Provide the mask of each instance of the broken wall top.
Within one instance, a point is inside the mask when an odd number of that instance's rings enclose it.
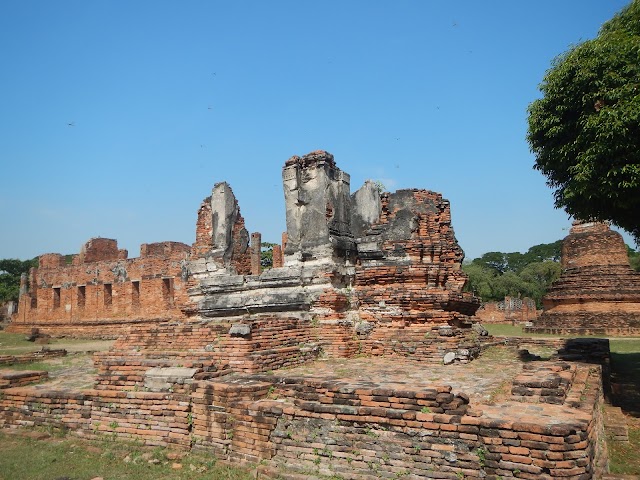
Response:
[[[92,238],[83,245],[79,254],[72,255],[71,261],[71,265],[78,266],[84,264],[100,262],[110,262],[128,259],[128,253],[126,249],[118,249],[117,240],[104,238]],[[168,242],[161,242],[142,244],[140,248],[140,258],[151,257],[176,257],[185,258],[191,250],[190,246],[180,242],[166,241]],[[38,268],[41,269],[54,269],[68,266],[65,255],[57,253],[40,254]]]

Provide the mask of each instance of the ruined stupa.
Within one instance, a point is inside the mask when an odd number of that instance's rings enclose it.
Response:
[[[553,284],[543,299],[544,313],[526,330],[532,332],[579,335],[590,334],[605,335],[628,335],[640,333],[640,275],[630,268],[626,246],[621,235],[611,230],[607,224],[596,222],[583,223],[575,221],[569,234],[563,241],[561,262],[563,271],[560,278]]]

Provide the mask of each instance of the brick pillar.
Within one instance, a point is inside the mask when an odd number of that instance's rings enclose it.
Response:
[[[260,275],[261,271],[261,233],[255,232],[251,234],[251,275]]]
[[[272,252],[273,263],[272,266],[274,268],[278,268],[283,266],[283,250],[281,246],[279,245],[274,245]]]

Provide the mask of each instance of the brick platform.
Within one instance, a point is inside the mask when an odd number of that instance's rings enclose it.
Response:
[[[167,445],[208,450],[223,458],[245,462],[261,461],[260,475],[269,478],[296,478],[296,474],[318,479],[322,475],[340,475],[358,479],[410,474],[415,478],[481,478],[516,477],[523,478],[594,478],[605,457],[597,448],[602,442],[600,366],[594,364],[545,362],[508,363],[513,370],[510,390],[493,405],[482,400],[493,386],[462,379],[451,385],[438,383],[437,376],[446,375],[446,367],[433,367],[426,378],[422,361],[377,358],[314,363],[269,375],[228,375],[212,379],[177,383],[167,392],[101,390],[70,391],[23,388],[5,388],[0,403],[0,425],[6,428],[39,425],[68,428],[83,436],[113,435],[142,441],[149,445]],[[547,387],[539,372],[572,373],[559,382],[566,394],[549,403],[539,394],[537,402],[522,402],[517,387],[528,384],[521,379],[532,378],[543,388]],[[460,379],[473,364],[458,364],[451,374]],[[370,376],[377,372],[378,381]]]

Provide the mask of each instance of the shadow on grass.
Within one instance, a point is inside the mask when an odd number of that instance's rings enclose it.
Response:
[[[613,405],[618,406],[627,414],[640,419],[640,352],[619,353],[611,352],[611,401]]]

